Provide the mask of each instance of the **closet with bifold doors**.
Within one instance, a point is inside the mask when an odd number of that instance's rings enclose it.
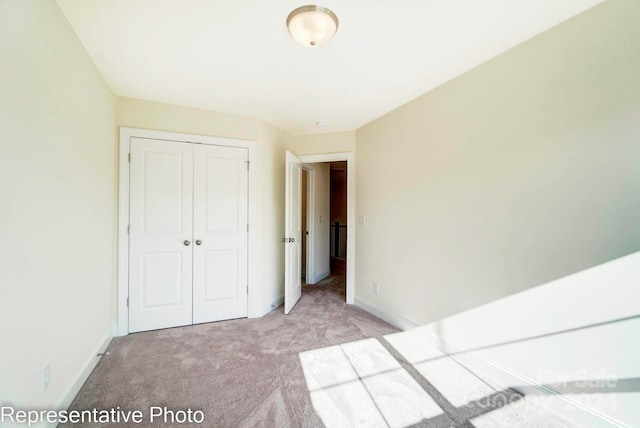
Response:
[[[128,331],[134,332],[180,326],[243,317],[247,316],[248,270],[248,148],[131,137],[129,163],[129,212]]]

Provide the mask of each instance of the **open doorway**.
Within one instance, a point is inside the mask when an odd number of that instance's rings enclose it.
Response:
[[[302,164],[301,189],[301,231],[302,236],[301,279],[303,284],[324,287],[339,295],[342,301],[346,301],[347,226],[347,161],[338,161],[336,162],[323,162]]]
[[[344,279],[346,274],[347,242],[347,161],[330,162],[330,218],[331,222],[330,231],[330,270],[332,275],[340,275]]]
[[[345,265],[344,280],[341,281],[342,301],[353,305],[355,298],[355,225],[356,221],[355,204],[355,158],[352,152],[299,156],[287,151],[285,166],[285,236],[281,238],[285,246],[285,286],[284,313],[289,314],[301,297],[303,282],[311,286],[331,277],[331,235],[332,223],[334,227],[334,257],[338,258],[335,264],[341,263]],[[346,162],[346,164],[335,164],[337,168],[345,168],[346,182],[346,228],[337,217],[332,222],[330,196],[331,162]],[[306,200],[305,206],[306,214],[303,223],[302,214],[302,197]],[[303,234],[304,238],[304,278],[302,257]],[[303,174],[306,183],[303,190]]]

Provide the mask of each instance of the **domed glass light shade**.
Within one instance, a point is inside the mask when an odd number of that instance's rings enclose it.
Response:
[[[304,46],[315,47],[322,45],[331,39],[337,31],[338,25],[338,18],[331,10],[315,5],[308,5],[297,8],[290,13],[287,19],[287,26],[292,37],[297,41]]]

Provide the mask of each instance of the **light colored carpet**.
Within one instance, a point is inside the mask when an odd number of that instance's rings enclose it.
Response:
[[[302,298],[290,315],[284,316],[282,306],[260,319],[236,320],[134,334],[113,340],[104,356],[72,404],[71,410],[113,409],[140,410],[144,413],[143,424],[117,424],[113,426],[296,427],[432,427],[568,428],[570,424],[545,410],[508,388],[495,387],[431,345],[418,328],[403,333],[368,313],[344,303],[344,277],[330,277],[317,285],[304,285]],[[205,412],[203,424],[149,423],[149,408],[164,406],[175,412],[189,409]],[[81,424],[75,426],[110,426],[106,424]]]
[[[262,318],[235,320],[133,334],[113,340],[107,350],[110,354],[103,357],[74,401],[71,409],[110,409],[143,410],[147,422],[149,406],[164,406],[176,410],[202,410],[206,416],[204,426],[227,427],[314,427],[323,425],[312,406],[299,358],[301,352],[371,337],[380,337],[398,330],[368,313],[344,303],[344,278],[330,277],[316,286],[305,285],[301,299],[290,315],[285,316],[281,306]]]

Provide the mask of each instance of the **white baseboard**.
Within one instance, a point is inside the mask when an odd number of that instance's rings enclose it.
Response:
[[[325,279],[330,276],[331,273],[330,270],[328,270],[318,275],[316,275],[313,282],[308,284],[316,284],[321,281]]]
[[[57,405],[56,409],[61,410],[67,410],[70,406],[91,373],[98,363],[101,358],[96,355],[104,352],[114,336],[114,331],[117,331],[117,325],[114,324],[103,337],[98,346],[87,358],[86,362],[79,372],[72,384],[67,390],[63,397]],[[58,424],[47,424],[43,425],[48,428],[55,428]]]
[[[428,331],[442,345],[440,350],[464,366],[477,376],[484,379],[488,383],[501,389],[511,388],[525,395],[529,395],[529,399],[537,405],[580,427],[607,428],[631,428],[631,427],[577,401],[557,393],[551,389],[541,385],[530,379],[497,363],[483,357],[476,352],[468,352],[460,346],[440,336],[432,331]]]
[[[354,300],[354,305],[372,314],[394,326],[404,331],[409,330],[418,326],[418,325],[397,315],[390,313],[371,304],[356,296]]]
[[[248,318],[253,318],[251,319],[260,318],[266,315],[284,303],[284,296],[281,296],[272,302],[270,305],[266,306],[262,306],[260,312],[255,312],[251,313],[251,311],[248,315]]]
[[[284,304],[284,296],[279,297],[279,298],[272,302],[270,309],[271,310],[272,310]]]

